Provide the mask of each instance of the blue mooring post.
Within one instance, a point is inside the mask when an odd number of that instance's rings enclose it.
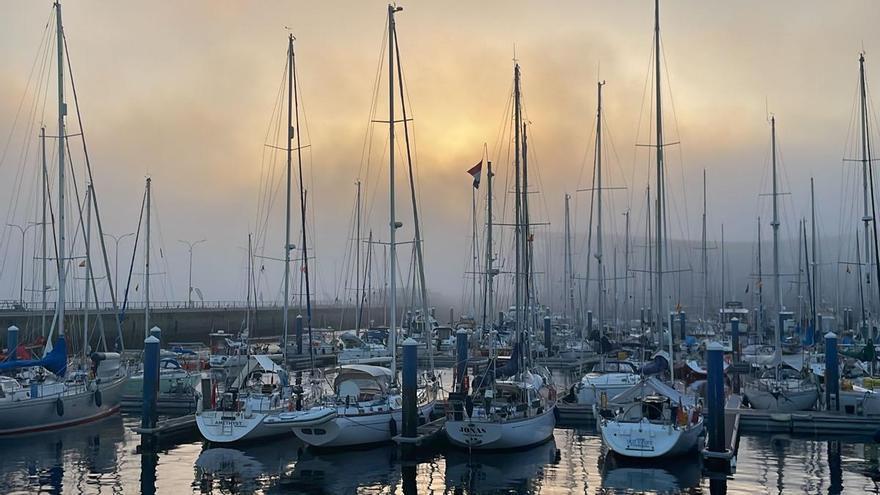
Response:
[[[456,391],[460,392],[464,392],[464,383],[467,371],[468,357],[468,338],[467,331],[463,329],[459,329],[456,333]]]
[[[836,334],[832,332],[828,332],[825,336],[825,361],[826,365],[825,374],[825,381],[826,397],[825,395],[826,410],[831,411],[839,411],[839,388],[840,384],[839,379],[838,348],[838,339]]]
[[[715,453],[722,453],[726,452],[725,439],[725,430],[724,409],[725,405],[724,388],[723,358],[724,348],[719,342],[711,342],[707,347],[708,379],[707,395],[708,409],[708,450]]]
[[[686,338],[686,322],[687,324],[686,313],[683,311],[679,311],[680,331],[680,342],[684,342]]]
[[[543,320],[544,340],[544,344],[546,351],[547,356],[550,356],[551,352],[552,345],[551,324],[551,319],[549,316],[545,316]]]
[[[297,355],[302,355],[303,351],[303,320],[302,315],[297,315],[295,322],[296,351]]]
[[[152,336],[156,337],[159,341],[160,347],[161,345],[161,340],[162,342],[161,336],[162,332],[160,328],[156,326],[153,326],[149,331],[149,335]]]
[[[417,358],[418,342],[411,338],[407,338],[403,344],[402,393],[403,406],[402,423],[402,437],[413,438],[417,437],[418,419],[416,391],[417,387]]]
[[[17,358],[18,336],[19,332],[19,328],[13,324],[12,326],[8,327],[7,334],[7,359],[14,362]]]
[[[144,353],[143,404],[141,428],[155,428],[157,417],[157,397],[159,385],[159,375],[160,341],[155,336],[151,335],[144,340]]]

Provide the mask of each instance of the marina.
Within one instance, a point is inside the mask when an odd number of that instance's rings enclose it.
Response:
[[[717,36],[724,30],[780,35],[733,5],[717,5],[728,14],[706,18],[701,5],[653,0],[631,5],[568,4],[551,9],[514,1],[505,15],[488,3],[454,20],[444,6],[355,3],[321,12],[313,4],[222,5],[196,19],[188,3],[97,7],[49,0],[6,7],[28,21],[0,33],[0,48],[13,60],[1,86],[0,111],[0,131],[10,127],[0,155],[0,206],[7,220],[0,241],[0,493],[521,493],[525,494],[614,493],[880,493],[880,247],[874,167],[880,124],[869,88],[874,72],[870,47],[880,42],[855,7],[815,5],[836,22],[827,39],[837,51],[810,49],[823,16],[803,14],[811,30],[791,29],[796,45],[754,46]],[[822,87],[781,92],[793,74],[819,85],[791,55],[808,52],[821,59]],[[754,112],[755,84],[734,83],[744,74],[774,90]],[[164,35],[129,35],[155,15],[161,16]],[[488,40],[514,43],[506,56],[490,43],[462,41],[478,31]],[[730,55],[729,66],[702,60],[708,52]],[[847,81],[855,86],[849,106],[838,96]],[[788,18],[786,8],[771,4],[772,18]],[[173,71],[173,84],[155,82]]]

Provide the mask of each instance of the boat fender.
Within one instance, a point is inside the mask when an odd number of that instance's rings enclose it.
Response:
[[[64,405],[63,401],[59,396],[56,400],[55,404],[56,412],[58,416],[63,416],[64,414]]]
[[[392,417],[389,421],[389,423],[390,433],[392,437],[397,436],[398,432],[397,431],[397,424],[394,418]]]
[[[608,407],[608,399],[607,392],[603,391],[600,394],[600,399],[601,409],[607,409]]]
[[[102,405],[102,394],[100,390],[96,390],[94,393],[94,403],[96,407],[101,407]]]

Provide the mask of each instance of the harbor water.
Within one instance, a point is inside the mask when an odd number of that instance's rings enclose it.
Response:
[[[590,494],[651,492],[662,493],[734,493],[751,494],[800,493],[817,494],[880,493],[880,444],[860,438],[795,438],[788,436],[742,436],[735,473],[725,479],[714,479],[703,472],[699,455],[647,463],[631,463],[608,454],[593,429],[556,428],[553,440],[528,450],[499,453],[473,453],[449,447],[428,450],[414,460],[404,461],[393,444],[358,450],[321,452],[306,448],[293,436],[237,447],[210,447],[194,433],[159,449],[158,454],[140,453],[138,436],[131,430],[140,420],[137,416],[117,415],[100,422],[51,433],[0,440],[0,493],[102,494],[107,493],[303,493],[307,494],[456,493]]]

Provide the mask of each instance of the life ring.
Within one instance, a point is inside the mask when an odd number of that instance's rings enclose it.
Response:
[[[102,395],[100,390],[96,390],[94,393],[94,403],[96,407],[101,407],[102,405]]]
[[[55,405],[57,415],[61,417],[62,416],[64,415],[64,405],[63,401],[59,396],[56,400]]]

